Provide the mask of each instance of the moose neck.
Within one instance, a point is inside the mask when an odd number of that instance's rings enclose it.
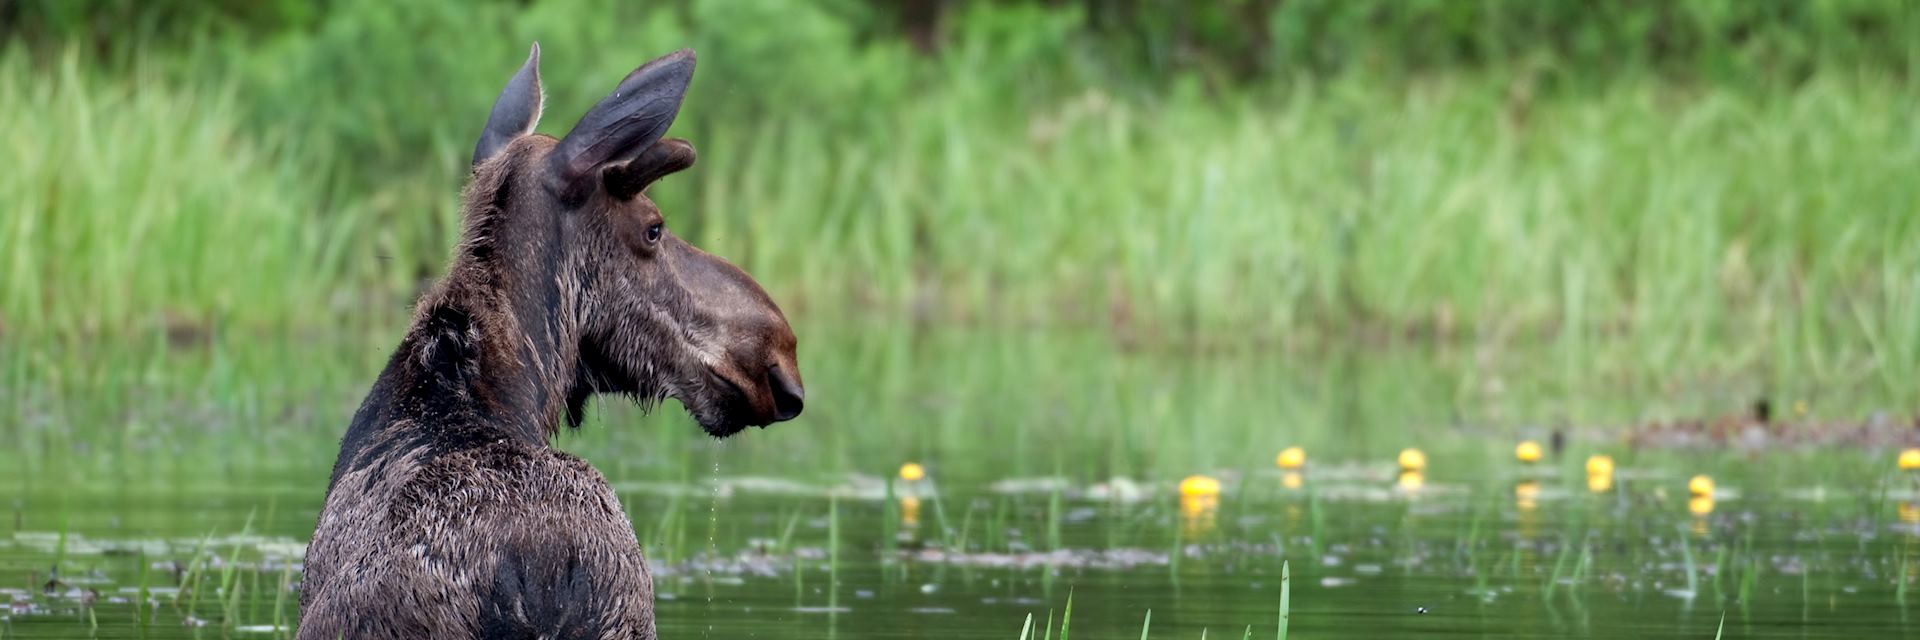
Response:
[[[564,220],[554,216],[510,214],[505,188],[492,193],[468,192],[464,236],[446,279],[420,299],[413,324],[352,421],[334,471],[335,482],[347,470],[375,462],[392,452],[456,449],[507,438],[540,445],[557,430],[570,393],[580,352],[579,292],[562,241]]]
[[[423,299],[410,339],[422,363],[451,358],[451,366],[428,372],[438,388],[429,390],[465,403],[473,417],[527,441],[542,442],[558,430],[579,358],[578,288],[571,285],[562,238],[562,220],[553,216],[513,216],[496,209],[475,214],[470,207],[468,225],[456,260],[438,295]],[[465,319],[465,331],[449,331]],[[511,240],[511,249],[495,244]]]

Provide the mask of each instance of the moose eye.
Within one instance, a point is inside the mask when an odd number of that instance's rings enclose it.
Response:
[[[646,241],[650,243],[657,243],[660,239],[664,230],[663,224],[659,223],[653,223],[646,228],[645,237]]]

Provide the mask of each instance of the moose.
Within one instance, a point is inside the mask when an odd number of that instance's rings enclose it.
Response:
[[[542,109],[538,43],[493,105],[472,156],[472,176],[462,195],[462,235],[446,276],[417,301],[413,321],[346,431],[305,563],[300,638],[654,638],[652,579],[630,522],[605,478],[585,461],[549,446],[563,422],[578,428],[594,394],[623,394],[648,407],[676,398],[705,432],[717,438],[795,418],[804,407],[795,336],[780,308],[747,273],[673,235],[646,189],[654,182],[695,163],[691,143],[663,136],[676,117],[695,68],[695,54],[684,49],[640,65],[560,139],[533,133]]]

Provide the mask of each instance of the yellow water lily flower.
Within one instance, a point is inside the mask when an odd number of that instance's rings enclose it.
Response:
[[[1290,446],[1281,451],[1278,455],[1276,461],[1277,466],[1284,469],[1297,469],[1303,466],[1306,458],[1304,451],[1300,446]]]
[[[1408,448],[1401,451],[1398,456],[1398,462],[1402,469],[1411,471],[1416,470],[1424,470],[1427,465],[1426,455],[1420,450],[1412,448]]]
[[[1920,448],[1911,448],[1903,450],[1899,455],[1898,460],[1898,467],[1904,471],[1913,471],[1920,470]]]
[[[1695,475],[1688,483],[1689,492],[1694,496],[1701,497],[1711,497],[1716,489],[1713,480],[1709,477],[1705,475]]]
[[[1221,491],[1221,483],[1216,479],[1202,475],[1194,475],[1186,478],[1180,483],[1179,490],[1183,496],[1217,496]]]

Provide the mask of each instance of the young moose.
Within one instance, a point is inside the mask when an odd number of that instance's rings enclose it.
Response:
[[[591,394],[623,393],[646,405],[673,396],[715,438],[795,417],[803,407],[795,337],[779,308],[747,274],[673,236],[644,190],[657,179],[693,165],[695,153],[687,141],[661,138],[676,116],[696,62],[686,49],[639,66],[559,140],[532,133],[542,106],[537,45],[498,98],[474,151],[472,180],[464,193],[464,233],[446,279],[419,301],[412,325],[354,418],[344,439],[307,559],[300,638],[654,638],[652,583],[631,526],[605,479],[585,462],[548,446],[563,419],[577,427]]]

